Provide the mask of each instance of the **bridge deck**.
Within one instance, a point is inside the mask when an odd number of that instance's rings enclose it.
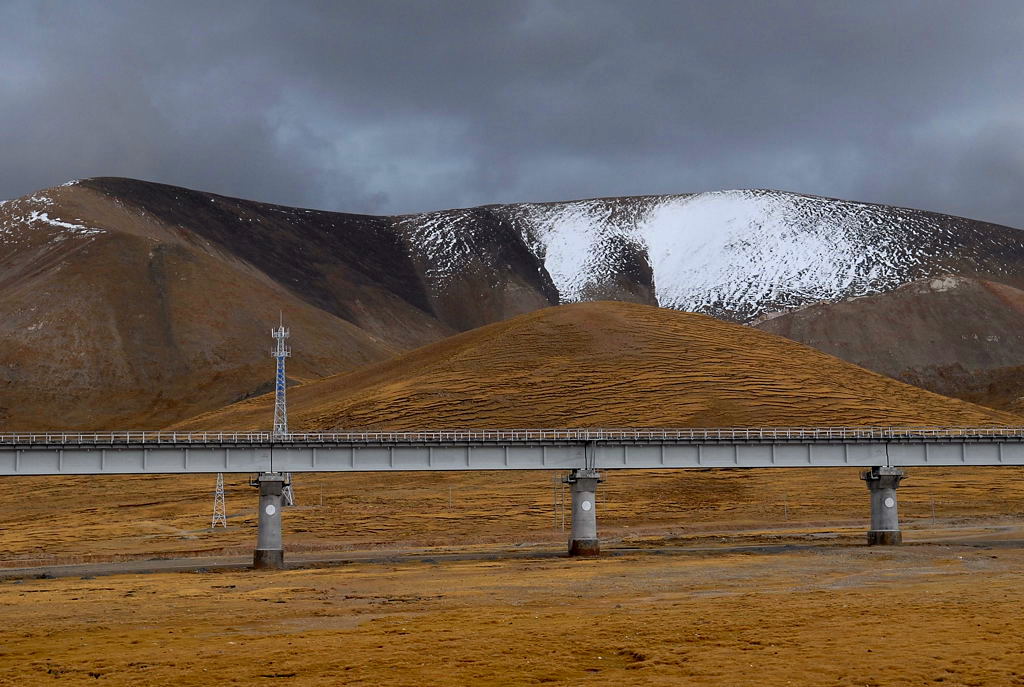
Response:
[[[733,468],[953,465],[1024,465],[1024,427],[959,428],[951,427],[844,427],[774,428],[638,429],[445,430],[441,431],[296,433],[281,435],[263,432],[57,432],[0,434],[0,475],[54,475],[99,474],[449,470],[570,469]]]

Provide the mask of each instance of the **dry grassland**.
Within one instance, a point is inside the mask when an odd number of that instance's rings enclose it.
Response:
[[[1024,658],[1018,613],[1024,601],[1021,550],[919,545],[887,550],[834,546],[779,553],[700,553],[579,560],[563,559],[357,564],[344,567],[268,573],[208,573],[0,582],[0,684],[211,685],[215,684],[382,685],[520,684],[802,686],[1024,685]]]
[[[553,472],[380,474],[296,475],[297,508],[287,510],[283,522],[287,552],[418,547],[462,547],[483,544],[560,546],[566,539],[553,498],[561,488],[552,483]],[[4,481],[12,493],[31,494],[31,498],[0,500],[0,567],[195,555],[248,554],[255,540],[257,495],[243,475],[228,476],[229,529],[209,530],[213,476],[178,476],[55,479],[13,478]],[[598,517],[603,540],[641,543],[645,537],[704,537],[707,533],[766,528],[811,527],[822,533],[848,527],[863,532],[869,515],[868,492],[855,469],[607,472],[598,492]],[[900,490],[901,516],[905,524],[931,524],[933,509],[939,523],[1024,514],[1024,469],[1008,468],[912,469]]]
[[[967,426],[1022,423],[1020,417],[927,392],[866,370],[782,337],[705,316],[628,303],[594,302],[548,308],[474,330],[361,369],[294,388],[288,397],[292,430],[468,428],[930,425]],[[273,395],[244,401],[182,423],[180,427],[198,429],[246,429],[266,427],[273,408]]]
[[[0,684],[282,684],[425,685],[440,684],[779,685],[1024,685],[1018,616],[1024,548],[917,545],[886,551],[847,545],[861,540],[868,516],[868,493],[854,469],[831,469],[608,472],[597,498],[602,539],[612,547],[670,547],[670,556],[632,554],[589,561],[550,558],[351,565],[340,568],[263,573],[177,574],[0,582]],[[361,371],[291,389],[294,428],[943,424],[954,425],[1020,424],[1016,417],[924,392],[768,334],[703,317],[624,304],[587,304],[542,311],[465,334]],[[435,547],[433,551],[551,550],[565,545],[551,472],[295,475],[299,506],[284,514],[285,542],[290,558],[304,552]],[[6,479],[11,498],[0,500],[0,566],[252,552],[256,496],[242,475],[228,476],[229,529],[208,530],[213,476]],[[913,469],[900,491],[900,509],[911,541],[929,526],[933,537],[960,536],[981,517],[1015,528],[1024,509],[1024,470],[1015,468]],[[267,399],[255,399],[187,423],[189,427],[261,428],[271,415]],[[810,543],[804,550],[745,554],[695,550],[727,543]]]
[[[290,389],[292,426],[301,429],[350,428],[657,426],[933,424],[953,425],[1020,424],[1019,417],[932,394],[865,370],[777,336],[703,316],[624,303],[586,303],[542,310],[463,334],[363,370]],[[563,537],[552,509],[552,472],[296,475],[299,507],[285,517],[286,543],[291,550],[557,541]],[[207,532],[213,477],[24,478],[10,482],[31,498],[0,502],[0,560],[8,565],[98,557],[169,555],[247,551],[253,539],[255,495],[238,474],[229,478],[230,531]],[[854,470],[829,469],[820,471],[683,471],[610,473],[599,494],[601,531],[612,538],[697,528],[719,529],[826,520],[860,526],[867,516],[867,492]],[[1014,469],[928,470],[915,470],[900,491],[904,517],[931,517],[933,499],[938,517],[1008,514],[1024,509],[1021,472]],[[260,397],[186,423],[195,428],[262,428],[273,415],[269,399]]]

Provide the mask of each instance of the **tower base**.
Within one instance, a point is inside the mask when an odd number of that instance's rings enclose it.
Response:
[[[902,542],[902,532],[899,530],[869,530],[867,533],[867,544],[870,546],[883,545],[881,546],[894,545],[900,545]]]
[[[569,545],[569,556],[592,557],[600,556],[600,544],[598,539],[572,539]]]
[[[254,552],[254,558],[253,567],[256,569],[266,569],[279,570],[284,569],[284,554],[283,550],[266,550],[256,549]]]

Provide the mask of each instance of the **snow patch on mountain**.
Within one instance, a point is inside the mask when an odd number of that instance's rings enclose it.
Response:
[[[474,213],[468,209],[457,209],[400,217],[396,224],[400,231],[404,234],[408,245],[424,259],[426,278],[436,287],[442,288],[458,273],[467,267],[474,253],[474,248],[472,244]]]
[[[637,229],[648,245],[659,305],[695,311],[732,310],[755,316],[762,314],[762,304],[789,304],[854,296],[901,282],[905,273],[919,263],[922,255],[899,240],[890,217],[880,218],[867,206],[785,194],[727,191],[701,194],[659,205]]]
[[[636,198],[625,204],[603,199],[586,200],[555,204],[527,204],[512,206],[508,209],[511,220],[519,227],[525,241],[543,263],[554,283],[563,302],[584,301],[587,288],[603,281],[620,266],[623,250],[634,249],[642,255],[647,251],[643,236],[636,231],[639,222],[653,207],[650,199]]]
[[[28,218],[28,223],[39,222],[43,222],[59,228],[71,230],[71,233],[87,236],[103,233],[103,230],[91,228],[84,225],[71,223],[49,217],[49,213],[36,211],[33,211]]]
[[[54,242],[63,241],[72,236],[87,237],[105,233],[102,229],[93,228],[85,225],[66,221],[58,217],[51,217],[52,208],[55,204],[53,199],[44,195],[35,195],[25,198],[6,201],[0,205],[3,209],[0,219],[0,244],[6,245],[14,243],[18,238],[27,236],[24,230],[28,227],[39,229],[40,225],[60,230],[52,233],[50,240]]]
[[[932,291],[941,292],[945,292],[955,290],[964,284],[968,283],[966,279],[953,275],[945,276],[930,280],[927,284]]]
[[[977,267],[997,278],[1005,269],[1004,255],[1024,253],[1024,234],[1006,228],[915,210],[773,191],[735,190],[685,195],[595,199],[557,203],[501,205],[397,217],[396,224],[412,254],[420,261],[432,286],[442,289],[453,277],[467,269],[485,269],[489,251],[486,243],[496,237],[483,228],[508,223],[550,276],[562,302],[574,302],[616,292],[614,286],[627,282],[653,293],[658,305],[745,321],[821,301],[836,301],[891,290],[911,281]]]
[[[919,211],[769,191],[719,191],[692,195],[519,206],[518,216],[527,222],[522,230],[539,241],[538,257],[543,260],[564,302],[580,300],[583,286],[607,276],[607,254],[600,246],[610,234],[642,246],[653,272],[656,297],[660,306],[689,311],[738,314],[749,320],[770,311],[822,300],[835,300],[886,290],[907,282],[924,263],[936,257],[919,246],[952,240],[951,224]],[[633,213],[620,212],[624,202],[631,201]]]

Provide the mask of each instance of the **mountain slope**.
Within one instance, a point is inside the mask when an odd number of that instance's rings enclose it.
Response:
[[[0,429],[139,427],[160,426],[265,390],[269,381],[268,330],[283,310],[295,332],[296,355],[289,370],[297,382],[348,370],[467,328],[547,305],[556,296],[521,242],[489,239],[492,251],[487,261],[502,268],[455,286],[439,297],[391,219],[298,210],[126,179],[102,178],[75,182],[0,204],[0,307],[6,315],[0,325],[7,346],[0,354]],[[524,266],[524,277],[512,266]]]
[[[376,217],[287,208],[128,179],[98,178],[77,183],[185,233],[193,234],[249,262],[321,309],[370,329],[377,324],[370,308],[391,306],[381,294],[396,298],[460,331],[552,304],[600,299],[627,300],[713,315],[745,323],[772,311],[888,291],[916,279],[954,273],[991,279],[1024,288],[1024,234],[1016,229],[923,211],[772,191],[722,191],[684,195],[611,198],[554,203],[497,205],[393,217]]]
[[[102,195],[109,203],[124,204],[180,234],[250,265],[309,304],[352,323],[399,346],[409,347],[442,337],[454,330],[468,329],[557,302],[557,296],[543,272],[534,264],[524,243],[488,221],[486,236],[471,237],[481,269],[471,277],[453,279],[442,292],[429,272],[431,265],[423,262],[410,247],[408,235],[398,228],[397,218],[334,213],[272,205],[128,179],[100,178],[81,181],[78,185]]]
[[[501,205],[392,217],[376,217],[282,207],[128,179],[96,177],[0,204],[0,331],[8,344],[0,355],[0,429],[137,427],[165,425],[261,391],[271,378],[266,331],[282,310],[293,328],[296,353],[290,368],[297,382],[339,373],[464,331],[561,302],[613,299],[699,311],[747,323],[776,310],[895,289],[913,280],[952,272],[1024,288],[1024,243],[1018,230],[930,213],[767,191],[727,191],[691,195],[601,199],[560,203]]]
[[[494,217],[517,228],[547,270],[563,302],[599,299],[629,300],[749,322],[766,313],[823,300],[834,301],[892,289],[916,279],[953,272],[1024,286],[1024,234],[1015,229],[928,212],[773,191],[721,191],[688,195],[598,199],[558,203],[493,206],[487,209]],[[417,228],[417,247],[441,270],[440,279],[463,268],[474,249],[460,238],[480,221],[458,210],[407,218],[406,223]]]
[[[4,428],[33,429],[83,427],[156,426],[266,389],[270,328],[281,310],[288,312],[290,323],[301,331],[291,372],[296,379],[311,379],[389,356],[398,349],[387,341],[312,306],[244,262],[128,206],[109,202],[88,189],[71,186],[0,206],[3,242],[0,281],[1,330],[6,344],[0,354],[0,423]]]
[[[932,394],[868,371],[786,339],[710,317],[627,303],[595,302],[546,309],[464,333],[365,368],[295,388],[289,399],[291,426],[302,429],[547,427],[768,426],[928,425],[1019,424],[1018,417]],[[264,395],[182,423],[180,428],[260,428],[272,412],[273,398]]]
[[[760,329],[799,341],[867,368],[938,393],[1013,411],[1024,409],[1024,291],[994,282],[952,275],[917,281],[890,292],[837,303],[821,303],[767,319],[755,325]]]

